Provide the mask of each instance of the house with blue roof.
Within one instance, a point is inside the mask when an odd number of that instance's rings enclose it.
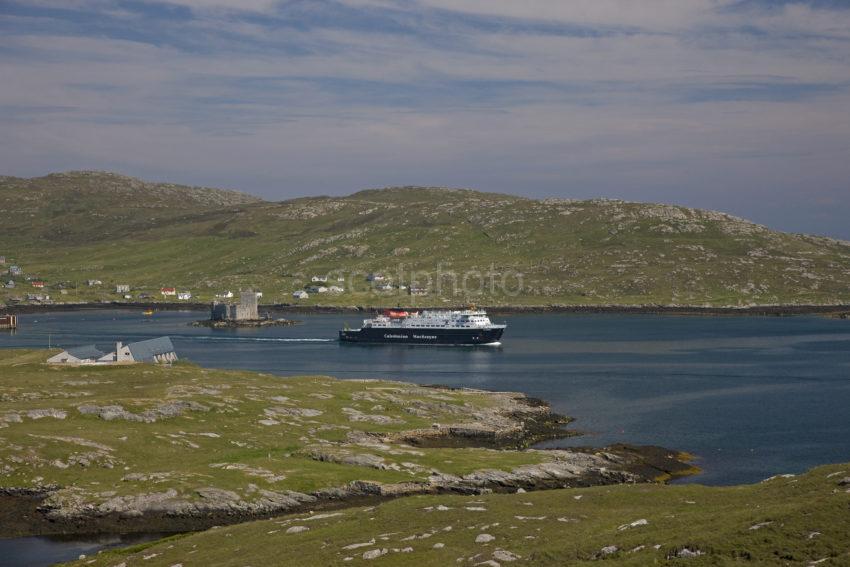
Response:
[[[115,351],[108,353],[101,351],[94,345],[89,345],[71,348],[48,359],[48,364],[64,364],[73,365],[96,364],[129,364],[142,362],[147,363],[169,363],[177,361],[178,357],[170,337],[165,336],[127,344],[117,341]]]
[[[99,362],[108,363],[135,363],[139,362],[154,363],[169,363],[177,361],[178,357],[170,337],[165,336],[132,343],[125,345],[120,342],[116,342],[116,350],[102,357]]]

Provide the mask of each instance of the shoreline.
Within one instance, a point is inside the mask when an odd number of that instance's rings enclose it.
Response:
[[[649,304],[645,305],[613,304],[587,305],[554,304],[533,306],[519,305],[483,305],[478,306],[492,314],[639,314],[705,316],[776,316],[821,315],[846,318],[850,312],[850,304],[773,304],[742,306],[702,306]],[[46,312],[67,312],[123,309],[132,310],[189,311],[208,311],[209,303],[145,302],[110,302],[106,303],[63,303],[36,305],[0,306],[0,313],[28,314]],[[277,313],[326,314],[368,314],[380,311],[388,307],[365,305],[342,306],[324,305],[302,305],[284,303],[280,304],[261,304],[258,308]],[[431,307],[417,307],[417,309],[461,309],[465,306],[435,306]]]
[[[108,535],[120,533],[178,533],[208,529],[213,526],[239,523],[288,514],[375,504],[404,496],[446,494],[474,495],[622,484],[665,482],[675,478],[699,473],[688,454],[659,447],[616,444],[601,448],[587,447],[568,449],[527,449],[530,454],[546,455],[540,461],[500,468],[483,467],[457,474],[433,471],[428,478],[390,481],[366,480],[372,462],[354,459],[322,446],[311,447],[308,458],[364,471],[349,482],[331,484],[306,492],[266,490],[256,501],[234,499],[229,491],[212,488],[199,489],[200,499],[189,499],[165,492],[146,491],[130,496],[112,498],[101,505],[78,498],[79,494],[66,494],[70,486],[48,483],[26,487],[8,486],[0,488],[0,538],[54,535]],[[547,402],[518,393],[425,386],[435,394],[454,391],[483,395],[493,400],[473,422],[461,420],[425,428],[378,432],[365,430],[352,437],[352,442],[366,447],[384,444],[406,446],[411,450],[454,448],[480,448],[509,451],[522,450],[541,440],[573,436],[577,433],[565,428],[573,419],[554,412]]]
[[[482,470],[463,477],[444,475],[427,482],[382,483],[356,480],[342,486],[324,488],[307,494],[290,493],[278,502],[271,502],[259,509],[247,509],[226,505],[215,507],[181,510],[159,509],[98,511],[87,507],[77,514],[55,514],[49,498],[62,487],[24,488],[0,487],[0,539],[42,536],[97,536],[150,533],[177,534],[206,530],[216,526],[230,525],[305,512],[324,512],[362,506],[371,506],[395,499],[419,495],[468,495],[499,494],[626,484],[665,484],[675,479],[699,474],[700,469],[691,463],[688,454],[650,445],[616,444],[600,448],[584,447],[567,450],[547,449],[539,450],[564,458],[539,465],[527,465],[511,471]],[[456,446],[479,447],[462,438]],[[581,474],[575,475],[576,466],[583,468]]]

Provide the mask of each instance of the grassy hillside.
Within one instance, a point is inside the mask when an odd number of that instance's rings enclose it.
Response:
[[[687,473],[691,469],[666,452],[660,455],[615,447],[598,454],[579,451],[542,451],[521,449],[537,439],[560,435],[563,419],[521,394],[431,388],[390,381],[338,380],[320,375],[284,378],[255,373],[204,369],[189,364],[69,367],[45,365],[50,351],[0,350],[0,538],[19,533],[183,530],[349,500],[386,496],[447,491],[471,493],[490,488],[571,486],[652,480],[669,472]],[[37,511],[20,508],[30,500],[15,500],[20,493],[42,495]]]
[[[343,276],[346,293],[315,295],[302,304],[383,305],[414,302],[403,292],[374,292],[364,280],[367,272],[383,272],[395,283],[427,286],[429,295],[415,298],[417,305],[457,304],[470,301],[489,305],[626,304],[740,305],[782,303],[840,303],[850,301],[850,243],[774,231],[725,214],[673,206],[606,201],[532,200],[506,195],[434,188],[401,188],[363,191],[344,198],[315,197],[275,203],[263,202],[237,193],[145,183],[112,174],[82,172],[29,179],[0,178],[0,211],[8,221],[0,235],[0,252],[32,274],[47,280],[54,300],[115,300],[114,283],[131,284],[135,295],[168,286],[189,290],[202,301],[226,289],[252,286],[263,290],[265,302],[292,302],[291,293],[317,275]],[[33,291],[22,280],[17,289],[0,291],[6,298]],[[104,287],[92,289],[81,284],[88,279],[102,279]],[[57,286],[62,282],[67,289],[62,297]]]
[[[49,351],[0,350],[0,488],[63,487],[51,497],[69,514],[81,505],[99,506],[119,498],[173,491],[172,502],[204,502],[203,489],[236,491],[245,502],[262,501],[264,490],[309,492],[358,480],[383,483],[426,481],[437,467],[446,474],[464,474],[490,466],[507,469],[548,459],[542,453],[440,448],[416,450],[400,442],[383,444],[378,436],[432,428],[432,423],[452,424],[499,415],[499,405],[507,403],[506,414],[514,410],[509,401],[483,392],[463,391],[449,392],[392,382],[340,381],[327,377],[280,378],[249,372],[215,371],[184,364],[172,367],[149,365],[84,367],[52,367],[44,364]],[[501,426],[510,429],[512,421],[506,417]],[[377,437],[357,437],[367,431]]]
[[[797,478],[779,477],[756,485],[723,488],[698,486],[628,485],[561,490],[523,494],[474,496],[417,496],[384,503],[376,507],[350,508],[329,513],[303,514],[219,528],[124,550],[108,552],[73,563],[80,566],[147,566],[342,565],[442,566],[451,565],[599,565],[647,566],[660,565],[697,567],[710,565],[843,566],[850,564],[850,464],[821,467]]]

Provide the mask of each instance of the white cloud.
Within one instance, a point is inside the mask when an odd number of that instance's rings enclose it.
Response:
[[[472,186],[485,189],[569,196],[609,195],[635,199],[670,200],[718,208],[740,201],[742,209],[774,193],[798,203],[815,199],[793,195],[796,187],[814,188],[834,196],[850,175],[850,117],[850,45],[844,38],[850,28],[850,11],[817,9],[795,3],[773,9],[727,10],[729,2],[652,0],[641,3],[611,0],[544,1],[344,0],[351,7],[391,8],[422,16],[424,24],[407,35],[389,27],[344,24],[274,27],[259,19],[234,17],[234,3],[207,0],[173,0],[199,12],[192,22],[169,23],[143,34],[71,35],[72,24],[62,26],[63,35],[38,33],[39,20],[25,20],[2,40],[12,56],[0,54],[0,130],[0,174],[39,174],[51,169],[98,167],[186,182],[227,185],[290,196],[313,192],[346,192],[367,186],[416,183]],[[538,33],[533,25],[475,26],[464,20],[477,16],[494,16],[605,28],[636,28],[629,33],[571,34]],[[462,12],[456,27],[431,27],[422,6]],[[268,0],[239,3],[239,10],[274,11],[286,8]],[[189,50],[171,37],[196,39]]]

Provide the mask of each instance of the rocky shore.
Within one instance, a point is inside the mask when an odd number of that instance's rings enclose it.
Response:
[[[576,434],[563,428],[570,420],[553,412],[547,404],[519,393],[447,388],[377,380],[341,380],[314,376],[282,378],[257,373],[206,369],[185,365],[57,369],[44,366],[44,351],[10,351],[0,358],[0,537],[34,535],[189,531],[287,513],[341,507],[418,494],[477,494],[658,481],[696,472],[683,454],[654,447],[611,446],[603,449],[537,450],[525,448],[541,440]]]
[[[190,324],[196,327],[206,327],[218,329],[249,328],[284,326],[292,326],[298,324],[299,321],[281,318],[274,319],[243,320],[211,320],[209,319],[196,321]]]
[[[290,513],[336,509],[359,505],[373,504],[386,499],[423,494],[455,494],[476,495],[634,483],[653,483],[698,472],[679,454],[659,447],[618,445],[600,449],[562,450],[546,450],[546,455],[550,460],[544,463],[521,466],[509,471],[486,469],[464,475],[434,474],[425,482],[385,483],[357,480],[338,486],[308,492],[264,490],[253,486],[254,497],[247,500],[234,491],[209,487],[196,489],[196,500],[181,498],[175,489],[110,498],[101,504],[92,504],[56,486],[21,489],[0,487],[0,537],[61,534],[176,532],[194,531]],[[341,459],[329,454],[316,453],[314,459],[348,465],[381,468],[383,464],[373,459]]]

